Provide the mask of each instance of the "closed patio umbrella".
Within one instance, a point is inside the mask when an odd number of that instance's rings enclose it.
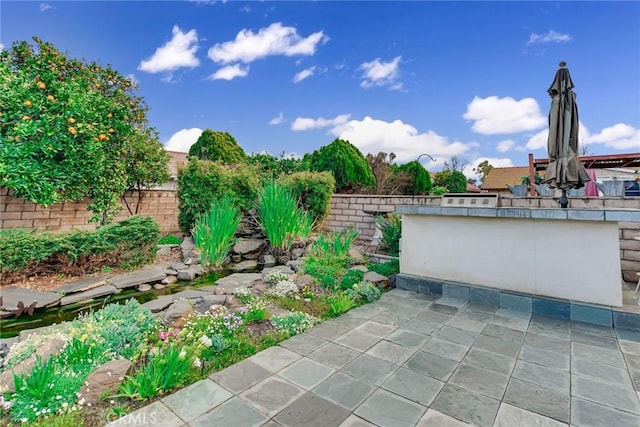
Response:
[[[590,180],[588,173],[578,158],[578,111],[576,101],[576,95],[573,91],[573,83],[569,71],[566,67],[566,62],[562,61],[553,82],[547,91],[552,99],[549,114],[549,124],[548,147],[549,163],[544,180],[550,187],[562,189],[563,195],[561,202],[562,207],[567,207],[566,190],[581,188]]]

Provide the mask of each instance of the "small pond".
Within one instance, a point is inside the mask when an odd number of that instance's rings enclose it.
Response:
[[[122,302],[132,298],[144,303],[164,295],[171,295],[185,290],[194,289],[203,286],[213,285],[218,280],[234,272],[227,270],[222,270],[209,273],[199,277],[192,281],[179,281],[160,290],[152,289],[145,292],[141,292],[134,288],[124,290],[120,293],[93,299],[87,302],[80,302],[62,307],[56,306],[36,311],[33,316],[23,315],[17,318],[13,317],[0,320],[0,339],[15,337],[22,331],[42,327],[75,319],[80,314],[93,310],[98,310],[108,304]],[[255,272],[260,270],[253,270],[249,272]]]

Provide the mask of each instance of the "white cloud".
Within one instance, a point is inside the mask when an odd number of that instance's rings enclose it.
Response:
[[[525,143],[525,148],[529,150],[547,149],[548,135],[548,129],[544,129],[531,137],[530,137],[526,144]]]
[[[152,73],[171,71],[181,68],[196,68],[200,63],[198,59],[195,55],[198,48],[197,42],[198,40],[196,29],[191,30],[186,33],[182,32],[178,26],[174,26],[172,30],[173,38],[164,45],[156,49],[155,53],[150,57],[140,62],[138,69],[145,72]]]
[[[165,148],[167,151],[188,152],[190,147],[195,143],[200,136],[204,130],[197,128],[192,128],[190,129],[183,129],[173,134],[165,145]]]
[[[247,5],[246,5],[244,6],[238,10],[245,13],[249,13],[253,10]]]
[[[548,43],[552,42],[559,43],[565,43],[571,41],[572,37],[568,34],[559,33],[553,30],[551,30],[546,33],[542,34],[532,33],[527,44],[528,45],[539,43]]]
[[[640,130],[624,123],[619,123],[612,126],[602,129],[599,133],[591,135],[586,135],[580,142],[596,144],[601,144],[619,150],[625,150],[629,149],[636,150],[640,149]]]
[[[47,3],[41,3],[39,6],[39,8],[41,12],[45,12],[45,11],[50,9],[54,9],[56,8]]]
[[[338,126],[344,124],[349,120],[350,116],[349,114],[343,114],[345,115],[340,115],[332,119],[318,118],[319,119],[307,118],[303,118],[299,117],[295,119],[290,128],[295,131],[304,131],[324,128],[334,126]]]
[[[361,87],[366,88],[377,86],[387,86],[392,90],[402,90],[402,83],[397,82],[399,75],[399,63],[401,59],[401,56],[397,56],[391,62],[382,62],[379,57],[372,61],[362,63],[359,68],[364,74],[364,79],[361,83]]]
[[[499,98],[496,96],[492,96],[485,98],[480,98],[476,96],[467,106],[467,110],[462,117],[467,120],[474,121],[472,128],[474,132],[487,135],[500,134],[509,134],[527,131],[534,130],[546,125],[547,121],[541,112],[538,104],[536,100],[532,98],[525,98],[521,100],[516,100],[510,97]]]
[[[484,157],[480,157],[470,162],[470,167],[465,168],[464,173],[469,178],[474,178],[480,181],[480,175],[473,172],[473,169],[478,167],[477,166],[481,163],[486,160],[491,165],[495,168],[510,167],[514,166],[512,159],[508,158]]]
[[[512,149],[515,145],[515,141],[511,140],[503,140],[505,141],[500,141],[496,146],[496,148],[498,152],[503,153],[508,151]]]
[[[430,167],[443,164],[446,159],[454,155],[461,155],[477,144],[453,141],[430,130],[422,133],[418,132],[416,128],[399,120],[391,122],[375,119],[367,116],[362,120],[352,120],[333,127],[329,133],[341,139],[347,140],[359,148],[364,154],[371,153],[375,154],[381,151],[388,153],[392,152],[396,154],[396,159],[400,163],[416,160],[420,154],[426,153],[436,158],[438,162],[431,162],[426,166]]]
[[[237,77],[247,77],[249,70],[249,66],[243,68],[240,64],[236,64],[227,66],[220,69],[213,74],[208,77],[208,79],[213,80],[231,80]]]
[[[315,66],[303,70],[295,74],[293,81],[294,83],[298,83],[313,75],[316,67]]]
[[[226,64],[240,62],[247,64],[264,57],[280,55],[289,56],[310,56],[315,54],[318,45],[329,40],[322,30],[304,38],[299,35],[295,27],[285,27],[280,23],[273,23],[268,27],[260,29],[256,34],[248,29],[244,29],[239,32],[234,40],[216,44],[208,50],[208,57],[216,63]]]
[[[284,116],[282,112],[280,112],[280,114],[276,117],[270,120],[269,123],[271,125],[278,125],[283,123],[284,121]]]

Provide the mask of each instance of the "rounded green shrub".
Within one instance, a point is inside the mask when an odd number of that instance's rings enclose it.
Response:
[[[407,180],[406,179],[407,184],[403,189],[402,193],[408,195],[427,194],[430,192],[432,185],[429,172],[417,161],[414,160],[398,167],[398,172],[406,174]]]
[[[336,192],[350,193],[372,189],[375,185],[375,179],[370,164],[362,153],[353,145],[347,141],[339,139],[335,139],[331,144],[322,147],[311,154],[305,156],[305,161],[309,161],[310,169],[314,171],[328,171],[332,173],[335,179],[336,187]]]
[[[449,193],[462,193],[466,192],[467,184],[467,178],[462,172],[456,171],[446,170],[440,171],[442,172],[437,172],[434,176],[434,181],[437,186],[445,187]]]
[[[242,148],[237,142],[233,136],[227,132],[222,132],[205,129],[196,142],[190,148],[188,154],[191,157],[195,157],[202,160],[220,161],[224,163],[238,163],[246,161],[246,154]]]
[[[324,218],[328,215],[330,207],[331,197],[335,189],[335,180],[333,176],[330,172],[298,172],[288,175],[283,175],[276,181],[286,188],[299,200],[301,207],[311,214],[316,224],[320,224]]]

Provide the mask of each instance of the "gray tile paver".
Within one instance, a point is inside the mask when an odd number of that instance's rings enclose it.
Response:
[[[340,372],[336,372],[312,390],[316,394],[328,400],[338,404],[346,409],[353,410],[371,394],[376,387],[349,375]]]
[[[613,425],[616,427],[636,427],[640,425],[640,417],[636,415],[621,411],[605,406],[600,405],[596,403],[573,397],[571,401],[571,416],[572,424],[582,427],[599,427]]]
[[[640,333],[489,306],[485,307],[433,296],[426,298],[408,291],[394,290],[383,295],[381,301],[360,307],[338,318],[324,322],[307,331],[214,374],[134,413],[153,411],[163,416],[163,425],[179,427],[186,423],[193,426],[329,426],[362,427],[378,425],[457,427],[467,425],[500,427],[513,425],[558,426],[640,426]]]
[[[232,394],[216,383],[209,379],[205,379],[192,384],[162,399],[164,404],[184,421],[189,422],[193,420],[224,402],[233,396]]]
[[[290,427],[298,427],[302,426],[309,427],[319,427],[338,426],[349,416],[350,412],[342,407],[323,398],[315,394],[308,392],[303,395],[281,411],[280,413],[273,418],[279,425]]]
[[[488,427],[492,426],[499,407],[500,401],[477,393],[470,392],[451,384],[447,384],[440,393],[432,404],[432,408],[444,414],[480,427]]]
[[[107,427],[124,426],[134,426],[138,427],[147,426],[157,426],[160,421],[164,427],[180,427],[186,424],[166,406],[160,400],[135,411],[107,424]]]
[[[191,427],[208,427],[212,426],[221,427],[235,427],[239,426],[248,427],[256,427],[261,425],[269,419],[248,404],[236,396],[226,402],[198,418],[189,424]]]
[[[372,423],[382,426],[395,427],[410,427],[414,426],[426,410],[426,407],[410,401],[399,396],[382,389],[378,389],[354,411],[355,414]]]
[[[304,358],[281,370],[278,375],[306,390],[310,390],[322,382],[334,372],[334,369],[322,364],[307,358]]]

